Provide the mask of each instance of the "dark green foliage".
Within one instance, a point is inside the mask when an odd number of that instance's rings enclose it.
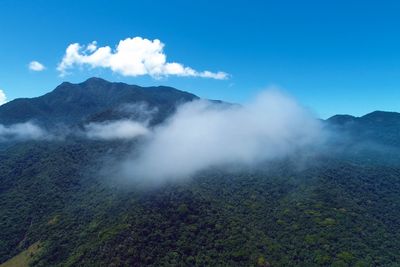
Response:
[[[278,163],[264,171],[248,171],[241,173],[231,174],[216,170],[204,173],[191,181],[143,190],[113,182],[111,178],[99,178],[100,159],[111,147],[122,154],[127,144],[71,141],[66,143],[27,143],[18,145],[2,152],[0,174],[2,181],[0,189],[1,261],[6,260],[33,243],[40,240],[44,247],[32,265],[41,266],[65,265],[70,266],[255,266],[349,266],[393,265],[400,261],[399,207],[400,169],[376,163],[365,165],[348,160],[344,161],[326,157],[299,171],[290,163]]]

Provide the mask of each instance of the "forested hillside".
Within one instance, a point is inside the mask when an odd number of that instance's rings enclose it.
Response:
[[[256,167],[232,171],[216,167],[208,169],[180,182],[170,181],[158,186],[145,188],[129,182],[116,179],[107,169],[107,162],[133,152],[141,139],[109,141],[71,137],[61,140],[32,140],[2,144],[0,154],[0,263],[10,264],[10,259],[22,252],[31,266],[305,266],[397,266],[400,262],[400,164],[397,149],[400,120],[398,115],[381,112],[359,118],[349,117],[336,117],[326,121],[327,125],[347,137],[341,141],[336,140],[334,153],[326,148],[305,158],[301,155],[293,155],[286,158],[260,164]],[[147,96],[138,100],[147,102],[165,112],[160,122],[167,117],[165,110],[173,111],[177,102],[191,100],[197,97],[167,88],[157,101]],[[115,118],[121,115],[111,107],[102,108],[82,115],[77,123]],[[22,114],[16,106],[19,100],[0,108],[0,121],[12,121],[6,117],[7,112]],[[55,119],[67,118],[54,109]]]

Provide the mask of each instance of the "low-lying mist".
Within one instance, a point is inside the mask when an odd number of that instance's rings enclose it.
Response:
[[[290,97],[276,90],[268,90],[260,94],[253,100],[241,106],[237,105],[222,104],[204,100],[198,100],[184,104],[164,123],[156,127],[149,132],[145,140],[118,168],[124,178],[155,183],[171,180],[176,180],[188,178],[200,171],[213,167],[235,166],[235,168],[242,166],[251,166],[262,162],[285,158],[294,153],[305,152],[323,140],[322,124],[307,110]]]
[[[134,145],[125,142],[127,148],[132,153],[115,155],[114,160],[108,155],[104,163],[107,169],[113,171],[111,176],[134,182],[157,184],[167,181],[190,178],[197,173],[212,168],[226,168],[226,170],[238,170],[294,156],[298,157],[300,161],[322,144],[327,136],[321,121],[292,98],[277,90],[268,90],[261,93],[251,101],[242,105],[237,105],[205,100],[197,100],[180,105],[174,114],[170,116],[161,124],[151,125],[150,121],[160,114],[156,108],[151,108],[144,103],[125,104],[117,109],[118,119],[88,123],[70,130],[54,126],[54,129],[42,128],[31,122],[6,126],[0,125],[0,141],[13,140],[56,140],[63,143],[68,137],[101,141],[120,140],[128,141],[135,140]]]
[[[143,124],[132,120],[126,119],[122,119],[124,120],[119,120],[110,122],[92,123],[85,125],[85,130],[84,132],[87,138],[92,139],[104,140],[127,139],[131,139],[140,136],[148,134],[149,132],[148,128]]]
[[[20,123],[9,125],[0,125],[0,142],[13,141],[38,140],[43,140],[50,139],[51,137],[48,132],[39,126],[32,122],[26,122],[24,123]]]
[[[151,108],[145,103],[140,102],[140,103],[123,104],[117,108],[117,113],[125,118],[113,121],[93,122],[84,125],[83,137],[84,136],[89,139],[102,140],[126,140],[133,139],[140,136],[147,135],[150,133],[149,124],[150,120],[158,113],[158,109],[153,107]]]

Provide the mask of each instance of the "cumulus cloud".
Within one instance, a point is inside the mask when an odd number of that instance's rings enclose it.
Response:
[[[233,105],[223,105],[203,100],[196,101],[184,104],[177,111],[166,123],[154,129],[145,145],[140,149],[139,153],[132,156],[123,163],[121,168],[124,177],[153,182],[189,177],[199,171],[212,167],[227,166],[233,164],[237,166],[248,166],[270,160],[283,158],[314,144],[321,139],[321,123],[291,98],[275,90],[270,90],[261,94],[253,101],[243,106]]]
[[[6,95],[3,90],[0,89],[0,105],[2,105],[7,102],[7,98]]]
[[[228,74],[224,72],[198,71],[192,68],[176,62],[167,62],[167,57],[164,51],[164,44],[158,39],[151,40],[139,37],[125,39],[120,41],[114,50],[109,46],[98,47],[96,41],[85,46],[78,43],[70,44],[67,48],[64,56],[57,69],[62,76],[67,74],[68,70],[78,66],[88,66],[92,68],[106,68],[110,69],[114,72],[126,76],[134,76],[149,75],[155,78],[172,75],[179,76],[187,76],[220,79],[227,79]]]
[[[37,61],[31,61],[29,64],[29,69],[33,71],[39,72],[45,70],[45,66],[39,62]]]
[[[88,138],[93,139],[105,140],[124,139],[132,139],[139,136],[145,135],[149,133],[149,131],[145,125],[136,121],[125,119],[127,120],[122,120],[107,122],[95,123],[91,123],[85,126],[85,133]]]
[[[26,122],[24,123],[20,123],[7,126],[0,124],[0,141],[4,142],[7,141],[14,141],[35,140],[42,140],[51,138],[49,134],[43,129],[35,124],[31,122]]]

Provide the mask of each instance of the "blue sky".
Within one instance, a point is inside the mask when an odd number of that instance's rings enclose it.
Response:
[[[0,0],[0,87],[6,94],[9,100],[19,97],[33,97],[46,93],[63,81],[80,82],[91,76],[97,76],[110,80],[142,85],[168,85],[197,94],[202,97],[242,103],[260,91],[272,85],[280,87],[311,109],[319,116],[325,118],[336,113],[360,115],[376,110],[387,110],[400,111],[400,1],[394,1],[194,1],[32,1]],[[69,74],[62,77],[56,69],[70,44],[78,43],[84,46],[96,40],[97,47],[110,46],[113,50],[120,41],[137,36],[150,40],[159,39],[165,46],[163,52],[167,57],[167,62],[178,62],[197,71],[225,72],[229,74],[228,79],[221,80],[197,77],[182,77],[173,75],[153,77],[149,75],[125,76],[119,71],[89,65],[73,66],[68,70]],[[39,61],[47,68],[41,72],[29,70],[28,65],[33,60]]]

